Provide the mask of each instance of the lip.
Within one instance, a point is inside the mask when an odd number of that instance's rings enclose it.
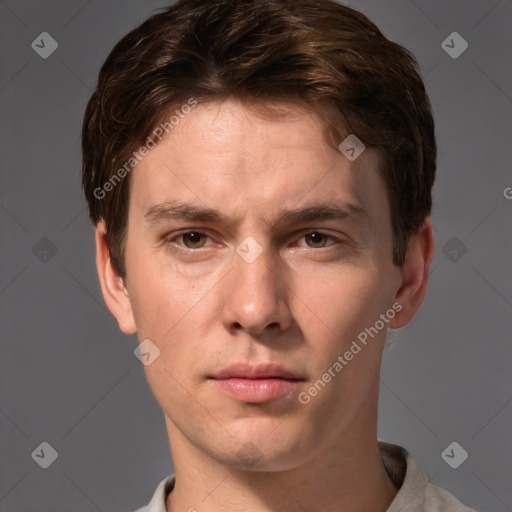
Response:
[[[263,363],[255,365],[252,365],[248,363],[235,363],[221,370],[212,376],[215,379],[227,379],[231,378],[252,379],[268,379],[277,378],[293,380],[302,380],[301,378],[290,371],[286,370],[283,366],[273,363]]]
[[[252,365],[245,363],[237,363],[217,372],[211,379],[216,389],[230,397],[243,402],[252,403],[262,403],[277,399],[285,395],[293,393],[295,389],[304,379],[287,370],[280,365],[269,363],[256,365]]]

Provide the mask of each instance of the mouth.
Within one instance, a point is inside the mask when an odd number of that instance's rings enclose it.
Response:
[[[252,365],[244,363],[239,363],[228,367],[218,372],[209,378],[218,391],[238,401],[249,403],[265,403],[287,395],[292,395],[300,383],[306,380],[299,376],[279,365],[273,364],[266,364]]]

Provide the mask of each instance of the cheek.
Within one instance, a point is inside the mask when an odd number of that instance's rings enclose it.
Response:
[[[332,426],[333,416],[338,421],[347,421],[346,412],[354,403],[354,407],[368,396],[374,386],[374,374],[378,371],[382,353],[385,328],[379,330],[377,334],[368,335],[366,329],[370,329],[390,307],[392,302],[391,288],[379,272],[366,269],[351,269],[350,271],[333,273],[324,286],[312,288],[307,282],[302,283],[301,295],[308,298],[302,306],[298,305],[295,314],[307,344],[307,354],[311,380],[306,391],[312,390],[311,405],[320,421]],[[329,380],[325,387],[314,384],[326,374]],[[344,404],[339,407],[332,404]]]
[[[215,298],[215,276],[201,279],[191,279],[179,272],[170,271],[166,273],[155,271],[148,264],[134,271],[132,285],[134,315],[138,330],[139,342],[149,337],[160,350],[160,355],[153,365],[144,368],[155,379],[162,378],[168,381],[171,377],[165,372],[167,371],[182,382],[191,381],[190,368],[200,369],[202,356],[208,348],[207,338],[214,319],[218,318],[217,305]],[[152,370],[161,369],[160,375]]]
[[[139,340],[149,338],[153,340],[161,350],[161,360],[165,361],[166,367],[172,369],[177,368],[189,358],[193,358],[193,352],[197,350],[202,338],[199,334],[201,330],[198,322],[204,315],[203,309],[192,294],[183,293],[182,287],[176,284],[170,287],[161,282],[152,283],[148,281],[145,287],[138,297],[138,307],[134,317],[137,323]]]
[[[144,368],[149,384],[155,396],[160,403],[170,405],[178,411],[187,406],[187,394],[182,392],[182,385],[188,390],[194,384],[191,369],[198,370],[201,366],[201,351],[204,351],[204,338],[198,334],[199,330],[198,320],[204,317],[205,311],[199,302],[203,293],[191,285],[186,286],[182,279],[162,279],[146,276],[146,279],[141,279],[135,291],[136,298],[134,312],[137,325],[139,342],[148,338],[152,340],[161,352],[154,362]]]
[[[386,286],[378,272],[368,266],[368,268],[353,268],[345,270],[333,270],[327,278],[313,283],[310,279],[298,279],[294,288],[303,305],[304,313],[297,316],[300,323],[300,317],[311,317],[302,327],[314,340],[316,331],[320,330],[332,337],[339,337],[340,341],[357,334],[360,329],[366,327],[369,321],[373,323],[380,313],[386,310],[389,297],[386,291]]]
[[[204,293],[201,282],[186,276],[181,272],[169,265],[165,266],[162,261],[149,251],[132,251],[129,256],[127,251],[127,271],[129,279],[129,291],[140,338],[152,336],[157,339],[168,338],[199,301]]]

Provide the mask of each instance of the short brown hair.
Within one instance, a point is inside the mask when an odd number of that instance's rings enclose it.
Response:
[[[318,112],[329,110],[333,119],[323,116],[328,143],[337,147],[343,134],[354,133],[366,146],[378,149],[384,157],[382,170],[390,202],[393,233],[393,263],[403,265],[409,239],[421,226],[431,210],[431,194],[436,168],[436,147],[431,106],[414,57],[408,50],[387,39],[367,17],[355,10],[331,0],[181,0],[162,12],[151,17],[118,42],[101,68],[97,87],[87,105],[82,132],[83,166],[83,185],[93,223],[105,220],[112,265],[125,278],[124,251],[128,210],[129,178],[120,179],[119,171],[169,112],[189,101],[209,102],[232,97],[254,105],[270,104],[274,101],[292,101]],[[116,172],[119,183],[112,182]]]

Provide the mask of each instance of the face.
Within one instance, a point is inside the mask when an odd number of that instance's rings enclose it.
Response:
[[[358,437],[377,417],[378,376],[386,328],[401,322],[396,302],[404,292],[404,272],[392,264],[392,235],[388,199],[379,168],[379,154],[368,148],[353,162],[325,144],[319,117],[290,107],[289,116],[280,119],[259,117],[234,100],[198,105],[138,165],[131,175],[129,214],[126,244],[127,282],[111,308],[125,332],[137,331],[139,340],[149,339],[160,349],[160,356],[144,369],[153,392],[165,414],[171,442],[193,447],[205,456],[235,467],[247,464],[247,456],[259,458],[258,469],[283,470],[300,464],[331,448],[341,436]]]

